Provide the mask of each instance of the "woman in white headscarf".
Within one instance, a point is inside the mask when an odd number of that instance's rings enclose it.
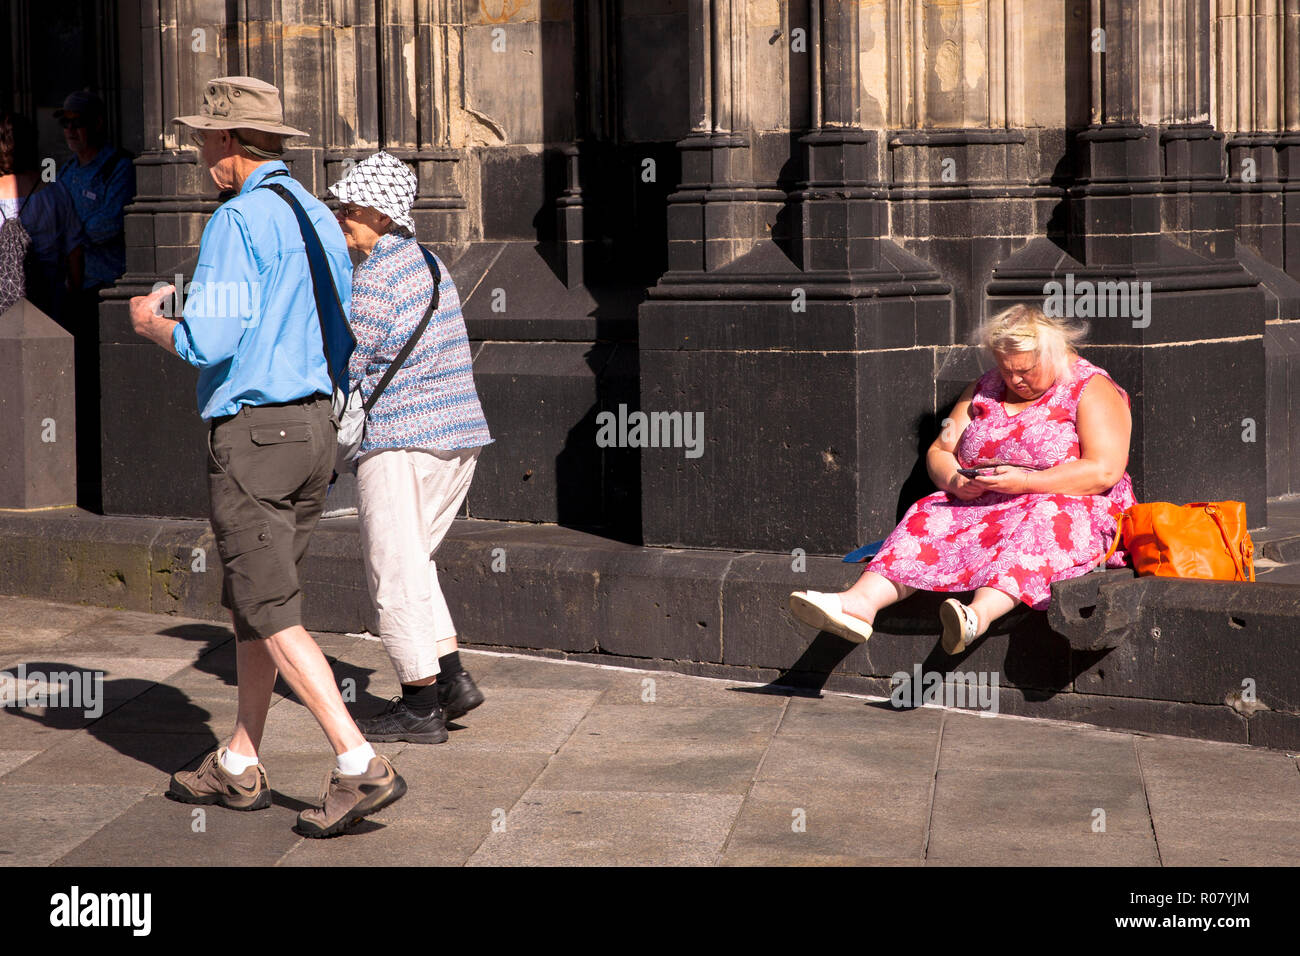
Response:
[[[416,195],[417,179],[400,160],[382,151],[355,165],[330,191],[342,202],[337,214],[349,248],[365,257],[354,271],[350,319],[356,343],[349,365],[350,386],[367,398],[431,311],[407,358],[370,409],[357,467],[361,540],[370,591],[379,613],[380,634],[403,688],[381,715],[356,722],[369,741],[445,742],[446,724],[482,703],[483,696],[459,661],[456,631],[440,588],[433,556],[466,497],[480,449],[492,442],[473,381],[470,350],[457,290],[441,261],[417,243],[410,209]]]

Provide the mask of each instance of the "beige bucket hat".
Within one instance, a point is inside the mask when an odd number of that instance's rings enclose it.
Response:
[[[173,122],[199,129],[250,129],[290,136],[306,136],[310,134],[284,124],[280,93],[275,86],[253,77],[235,76],[215,78],[209,81],[205,88],[203,102],[199,114],[173,118]]]

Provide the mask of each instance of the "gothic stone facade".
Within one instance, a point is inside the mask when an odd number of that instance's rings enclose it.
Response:
[[[169,118],[196,108],[208,77],[251,73],[282,88],[289,123],[312,133],[288,155],[292,173],[320,196],[349,163],[383,147],[419,172],[418,234],[446,259],[463,297],[481,394],[497,443],[484,454],[467,507],[470,516],[591,527],[645,545],[834,554],[882,536],[927,484],[920,457],[961,388],[981,370],[969,336],[983,315],[1016,301],[1038,301],[1058,281],[1078,311],[1102,294],[1086,356],[1109,370],[1134,398],[1135,427],[1130,467],[1141,500],[1244,499],[1254,525],[1265,524],[1266,497],[1300,490],[1300,447],[1290,438],[1300,302],[1300,0],[844,0],[133,0],[118,7],[123,124],[142,130],[138,196],[128,213],[129,273],[101,310],[105,511],[115,514],[204,515],[203,430],[193,408],[194,371],[130,334],[125,298],[191,268],[215,190]],[[704,413],[701,448],[601,447],[596,416],[624,411]]]

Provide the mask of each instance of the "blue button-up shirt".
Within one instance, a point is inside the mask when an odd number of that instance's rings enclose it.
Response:
[[[125,272],[124,208],[134,197],[136,186],[135,170],[132,159],[122,154],[105,177],[103,173],[110,159],[120,154],[116,147],[105,144],[87,166],[82,166],[75,157],[59,171],[59,181],[68,191],[83,225],[88,242],[85,248],[85,288],[114,282]]]
[[[187,286],[182,321],[174,328],[173,339],[177,354],[200,369],[197,397],[203,419],[233,414],[242,406],[286,402],[316,394],[331,395],[332,385],[326,364],[305,244],[292,208],[270,189],[256,189],[271,173],[287,170],[281,161],[260,164],[235,195],[214,213],[204,230],[192,282]],[[344,316],[349,312],[351,295],[351,263],[343,234],[332,212],[289,176],[278,176],[270,181],[285,186],[300,201],[316,229],[333,273]],[[331,355],[341,387],[346,388],[346,368],[351,349],[351,334],[344,328],[331,334]]]

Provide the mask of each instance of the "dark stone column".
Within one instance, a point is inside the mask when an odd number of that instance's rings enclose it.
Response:
[[[669,196],[669,267],[675,270],[716,269],[729,264],[752,247],[755,234],[754,201],[760,197],[753,187],[748,121],[745,57],[747,22],[745,0],[689,0],[689,107],[692,132],[677,145],[681,152],[682,178],[678,191]]]
[[[643,535],[647,544],[840,554],[889,531],[914,490],[905,480],[916,467],[918,442],[934,428],[935,346],[950,342],[952,331],[950,288],[931,266],[886,239],[879,133],[859,128],[858,5],[827,2],[812,5],[809,86],[814,127],[801,137],[791,159],[798,175],[771,221],[771,238],[711,247],[708,212],[714,198],[737,199],[734,176],[744,153],[723,151],[711,91],[692,73],[694,135],[683,144],[683,186],[670,210],[670,268],[640,310],[641,410],[703,416],[703,443],[689,458],[684,448],[642,448]],[[756,183],[753,199],[764,223],[769,183]],[[710,252],[746,247],[737,259]]]
[[[419,180],[419,194],[412,213],[422,242],[456,242],[468,234],[467,204],[457,181],[461,152],[451,148],[446,104],[451,88],[447,42],[448,25],[440,15],[446,6],[433,0],[384,0],[379,4],[378,55],[385,82],[381,83],[382,148],[412,164]]]
[[[879,265],[879,237],[887,231],[887,211],[878,169],[880,146],[878,134],[860,128],[859,15],[857,4],[841,4],[825,0],[813,4],[820,41],[810,49],[810,64],[815,74],[812,86],[813,121],[819,127],[800,139],[806,180],[792,198],[796,201],[794,260],[803,270],[871,270]]]

